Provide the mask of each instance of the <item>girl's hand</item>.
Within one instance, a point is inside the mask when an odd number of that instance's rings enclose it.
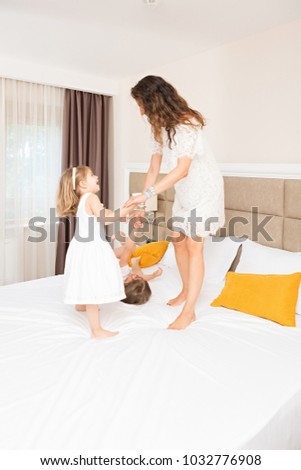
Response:
[[[136,206],[136,205],[145,203],[147,199],[145,195],[143,194],[139,194],[141,195],[134,196],[128,199],[126,202],[123,207],[128,207],[132,205]]]
[[[120,221],[124,222],[128,222],[130,218],[132,218],[131,212],[132,213],[135,211],[136,205],[134,204],[131,205],[126,206],[128,207],[123,206],[123,207],[120,211]]]

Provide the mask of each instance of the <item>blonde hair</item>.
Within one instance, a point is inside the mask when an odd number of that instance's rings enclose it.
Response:
[[[176,125],[185,124],[194,127],[198,126],[203,127],[206,123],[204,118],[201,113],[191,108],[183,97],[180,96],[175,88],[161,77],[155,76],[146,76],[137,83],[131,90],[131,95],[144,109],[146,115],[151,125],[155,140],[162,144],[162,128],[166,129],[170,149],[176,133]],[[191,122],[191,118],[195,118],[196,124]]]
[[[83,166],[72,167],[65,170],[61,176],[57,193],[56,203],[57,215],[62,216],[74,215],[76,214],[80,196],[78,187],[80,182],[86,179],[88,171],[91,169],[87,166],[81,165]]]
[[[151,290],[149,285],[147,281],[141,278],[130,281],[130,282],[124,285],[126,297],[125,299],[122,299],[122,302],[129,304],[140,305],[146,303],[149,299],[151,295]]]

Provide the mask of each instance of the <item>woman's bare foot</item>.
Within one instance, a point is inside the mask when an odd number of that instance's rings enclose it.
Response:
[[[97,339],[103,339],[112,337],[118,335],[119,332],[114,332],[100,328],[101,329],[93,330],[92,333],[91,337]]]
[[[177,306],[183,303],[186,299],[186,292],[182,290],[178,296],[172,299],[167,302],[167,305],[172,306]]]
[[[175,321],[171,323],[168,327],[168,329],[175,329],[179,330],[187,328],[196,318],[195,313],[191,314],[186,314],[182,312],[176,319]]]
[[[75,310],[78,312],[86,312],[86,305],[80,304],[75,306]]]

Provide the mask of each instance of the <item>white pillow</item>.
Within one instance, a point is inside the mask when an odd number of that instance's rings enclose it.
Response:
[[[226,275],[237,253],[238,249],[241,244],[241,241],[235,240],[228,237],[217,237],[208,237],[205,239],[204,250],[204,255],[205,273],[204,282],[211,284],[219,284],[224,283]],[[177,268],[177,266],[173,244],[170,243],[166,252],[160,263],[171,268]]]
[[[242,251],[239,263],[236,269],[236,273],[267,274],[289,274],[297,272],[301,272],[301,252],[291,252],[275,248],[264,246],[247,239],[243,242]],[[301,287],[300,285],[296,311],[297,314],[301,315]]]

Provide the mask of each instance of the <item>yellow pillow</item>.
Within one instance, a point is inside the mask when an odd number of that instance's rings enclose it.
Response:
[[[165,253],[167,249],[169,242],[167,241],[161,241],[155,242],[150,243],[140,246],[132,253],[131,258],[141,257],[139,264],[140,267],[142,268],[151,266],[159,262]],[[131,266],[131,260],[127,263]]]
[[[236,310],[256,316],[271,320],[285,326],[295,326],[296,305],[298,297],[298,291],[301,279],[301,273],[296,273],[284,275],[268,274],[244,274],[232,272],[227,272],[225,285],[220,295],[210,305],[215,307],[220,306]]]

